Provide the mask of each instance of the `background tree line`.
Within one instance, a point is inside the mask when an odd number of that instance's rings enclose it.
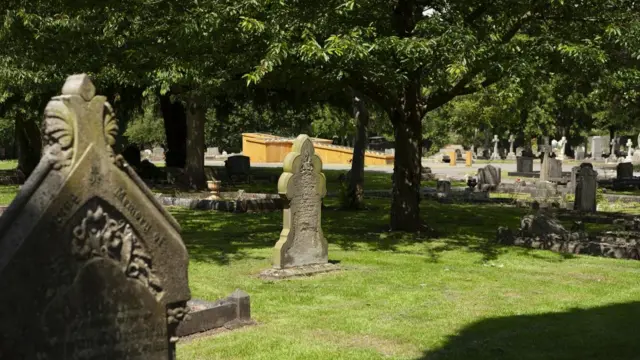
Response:
[[[304,131],[315,135],[352,133],[355,144],[351,186],[355,207],[361,202],[363,150],[369,126],[394,136],[396,151],[390,225],[393,230],[416,231],[421,228],[419,200],[422,142],[425,137],[438,143],[449,132],[474,142],[478,131],[513,131],[527,136],[558,133],[580,136],[588,130],[625,131],[637,127],[640,44],[640,3],[632,0],[499,0],[495,1],[443,0],[344,1],[203,0],[75,1],[68,0],[34,1],[4,0],[0,5],[3,21],[0,31],[0,116],[8,125],[0,125],[0,135],[13,132],[21,168],[27,175],[38,161],[40,150],[38,125],[47,99],[56,94],[68,74],[87,72],[117,110],[122,129],[130,123],[129,138],[149,126],[149,141],[163,138],[157,127],[160,114],[169,153],[166,165],[183,168],[192,188],[204,188],[204,150],[208,142],[233,147],[239,132],[248,129],[291,135]]]

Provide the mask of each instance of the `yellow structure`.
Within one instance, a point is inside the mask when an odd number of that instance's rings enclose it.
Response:
[[[457,164],[457,155],[456,151],[453,151],[449,153],[450,159],[450,166],[456,166]]]
[[[471,151],[467,151],[466,154],[466,164],[464,164],[468,167],[471,167],[473,163],[473,156]]]
[[[248,156],[252,163],[278,163],[283,162],[286,155],[291,152],[294,139],[280,137],[268,134],[252,133],[243,133],[242,147],[243,155]],[[321,159],[324,164],[350,164],[353,154],[353,148],[341,146],[333,145],[333,141],[328,139],[310,138],[315,148],[315,152]],[[365,151],[365,165],[384,165],[393,164],[394,159],[394,155],[386,154],[381,152],[369,151]]]

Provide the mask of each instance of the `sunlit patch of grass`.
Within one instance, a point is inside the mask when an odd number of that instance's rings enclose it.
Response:
[[[11,170],[17,168],[17,161],[13,160],[0,160],[0,170]]]
[[[11,185],[9,186],[0,186],[0,205],[8,205],[14,199],[17,194],[18,190],[18,186]]]
[[[439,234],[435,238],[387,231],[389,200],[371,200],[369,210],[360,212],[340,211],[335,200],[328,200],[323,215],[323,230],[330,244],[329,259],[338,263],[346,270],[321,276],[274,282],[261,280],[253,275],[269,267],[272,250],[281,229],[281,213],[257,214],[231,214],[171,209],[184,228],[183,235],[190,254],[190,283],[194,297],[212,300],[226,296],[236,288],[244,289],[251,295],[253,316],[261,325],[179,345],[178,359],[453,359],[540,358],[541,350],[545,358],[588,358],[592,359],[633,358],[640,348],[629,329],[640,312],[640,262],[581,256],[568,256],[551,252],[496,246],[491,243],[498,226],[517,227],[526,210],[502,206],[461,204],[444,205],[429,201],[422,201],[423,219]],[[584,341],[586,334],[605,336],[607,341]]]

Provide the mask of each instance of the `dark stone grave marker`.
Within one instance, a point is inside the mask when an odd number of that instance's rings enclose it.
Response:
[[[129,359],[150,360],[175,358],[175,330],[187,312],[186,303],[190,297],[187,277],[188,255],[179,233],[179,226],[157,201],[129,165],[112,151],[119,127],[105,96],[96,96],[94,86],[85,74],[68,77],[60,96],[54,97],[46,107],[43,128],[44,157],[0,219],[0,358],[49,360]]]

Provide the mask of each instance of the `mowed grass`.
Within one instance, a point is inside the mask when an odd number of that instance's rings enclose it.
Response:
[[[370,210],[356,213],[336,210],[336,202],[329,200],[323,214],[323,230],[330,244],[329,258],[344,268],[341,272],[284,281],[262,281],[255,275],[269,267],[272,250],[281,229],[281,213],[236,215],[171,209],[183,228],[183,236],[190,254],[190,285],[194,297],[213,301],[241,288],[251,295],[253,317],[260,325],[178,344],[178,359],[561,359],[637,359],[640,349],[633,332],[640,314],[640,262],[567,255],[509,247],[495,247],[490,244],[498,226],[516,227],[525,210],[497,206],[445,205],[422,201],[423,218],[439,233],[433,238],[385,232],[388,220],[388,200],[370,201]]]
[[[282,212],[262,214],[233,214],[170,209],[183,227],[183,237],[190,253],[190,285],[193,297],[212,301],[227,296],[238,287],[251,294],[252,314],[258,325],[178,344],[178,359],[465,359],[639,359],[640,347],[633,331],[640,316],[640,262],[558,254],[552,252],[493,246],[489,240],[494,238],[498,226],[517,227],[526,210],[493,205],[441,204],[424,200],[421,204],[423,218],[437,233],[431,237],[388,232],[389,200],[368,200],[369,210],[360,212],[339,211],[335,199],[329,199],[323,214],[323,230],[330,244],[329,259],[341,265],[343,271],[313,277],[279,281],[263,281],[255,275],[269,267],[272,250],[281,230]],[[18,187],[0,187],[0,202],[10,202]]]
[[[0,160],[0,170],[11,170],[17,168],[17,161],[13,160]]]
[[[11,203],[11,202],[15,197],[18,191],[18,186],[10,185],[8,186],[0,186],[0,206],[7,205]]]

